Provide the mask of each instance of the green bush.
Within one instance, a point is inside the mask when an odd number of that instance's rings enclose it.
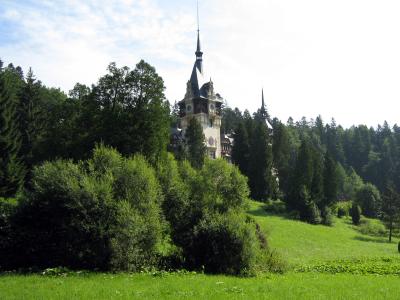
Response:
[[[398,251],[400,254],[400,242],[399,240],[398,247]]]
[[[368,183],[364,185],[356,192],[355,200],[357,204],[361,207],[363,215],[367,217],[373,218],[377,217],[380,203],[381,199],[380,194],[377,188],[373,185],[369,183]]]
[[[100,146],[94,150],[93,158],[85,163],[75,164],[69,161],[47,162],[33,171],[32,191],[27,194],[14,217],[13,226],[20,234],[16,247],[16,255],[20,257],[18,267],[37,266],[43,268],[59,265],[74,268],[110,270],[126,270],[135,271],[154,264],[162,238],[163,228],[160,205],[162,198],[161,191],[153,171],[144,158],[139,156],[129,159],[122,158],[116,151]]]
[[[328,226],[332,226],[333,224],[333,217],[331,209],[329,207],[325,206],[321,211],[321,217],[322,221],[321,223]]]
[[[376,236],[385,236],[387,232],[387,231],[384,225],[378,220],[371,220],[362,218],[360,222],[359,230],[362,234]]]
[[[342,207],[338,207],[337,212],[337,214],[338,218],[342,218],[342,217],[346,216],[346,210]]]
[[[313,201],[308,201],[303,211],[301,213],[300,211],[300,216],[301,220],[305,221],[311,224],[320,224],[322,220],[320,211],[317,206]]]
[[[359,205],[355,203],[353,203],[351,210],[351,215],[353,224],[355,225],[359,225],[360,223],[361,213],[361,209]]]
[[[280,200],[267,200],[264,207],[265,211],[275,214],[283,214],[287,212],[286,203]]]
[[[9,266],[13,264],[13,254],[12,247],[15,241],[15,232],[12,227],[10,220],[15,212],[17,205],[17,200],[9,198],[0,198],[0,270],[9,268]]]
[[[210,214],[199,223],[194,229],[194,236],[187,255],[188,262],[193,268],[197,269],[204,268],[205,271],[211,273],[223,273],[235,275],[247,275],[254,272],[260,250],[258,246],[258,240],[255,233],[254,224],[246,223],[243,215],[232,213],[226,214]]]
[[[335,203],[332,208],[332,212],[338,216],[340,218],[346,216],[350,216],[351,206],[352,208],[352,202],[350,201],[340,201],[336,203]]]

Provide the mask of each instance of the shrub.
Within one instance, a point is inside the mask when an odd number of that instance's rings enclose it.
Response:
[[[362,219],[360,222],[359,231],[363,234],[367,235],[380,236],[385,236],[387,231],[384,225],[378,220],[376,220]]]
[[[14,229],[21,233],[16,246],[16,256],[20,257],[18,264],[22,267],[48,267],[60,265],[72,268],[111,270],[126,270],[135,271],[154,263],[162,237],[163,226],[160,213],[161,191],[153,171],[142,156],[137,156],[131,159],[124,159],[114,150],[100,146],[94,150],[93,158],[85,163],[75,164],[69,161],[47,162],[33,171],[32,191],[26,196],[14,217]]]
[[[287,212],[286,203],[280,200],[267,200],[265,204],[264,209],[268,212],[275,214],[283,214]]]
[[[378,212],[380,201],[380,194],[377,188],[373,185],[369,183],[363,185],[356,193],[355,199],[356,203],[360,206],[364,215],[371,218],[375,218],[378,214]]]
[[[333,217],[331,209],[329,207],[325,206],[321,211],[321,214],[322,224],[329,226],[332,226],[333,224]]]
[[[303,211],[301,213],[300,211],[300,216],[301,220],[305,221],[311,224],[320,224],[321,222],[321,215],[320,211],[317,206],[313,201],[308,201]]]
[[[352,206],[352,202],[350,201],[342,201],[335,203],[336,204],[332,207],[332,211],[336,213],[336,215],[340,218],[346,216],[350,216],[350,211]]]
[[[235,275],[247,275],[254,272],[260,250],[255,232],[254,224],[246,223],[243,215],[232,213],[226,214],[211,214],[202,220],[194,229],[194,233],[192,243],[187,254],[188,261],[193,268],[199,269],[204,267],[205,271],[211,273],[223,273]]]
[[[398,247],[398,251],[400,254],[400,242],[399,240]]]
[[[249,196],[249,190],[247,184],[247,179],[240,172],[238,168],[222,159],[218,159],[216,160],[206,160],[205,164],[199,174],[200,176],[200,185],[202,200],[206,207],[212,211],[226,212],[230,209],[243,209]]]
[[[342,218],[342,217],[346,216],[346,210],[342,207],[338,207],[337,212],[337,214],[338,218]]]
[[[351,210],[351,215],[353,224],[355,225],[359,225],[360,223],[361,213],[361,209],[359,205],[355,203],[353,203]]]
[[[15,233],[11,225],[10,220],[14,213],[16,209],[17,203],[16,199],[8,199],[0,197],[0,270],[7,269],[9,265],[12,265],[12,260],[13,258],[12,251],[10,251],[15,240]]]

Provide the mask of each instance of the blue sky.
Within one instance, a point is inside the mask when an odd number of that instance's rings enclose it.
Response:
[[[333,1],[305,0],[200,0],[201,33],[206,76],[212,77],[217,91],[226,98],[230,106],[255,111],[259,106],[263,86],[270,114],[286,121],[289,116],[299,119],[303,116],[315,118],[320,113],[327,122],[332,117],[345,126],[362,123],[374,126],[386,119],[390,124],[399,123],[400,77],[400,2],[396,0],[339,0]],[[67,92],[77,82],[92,84],[104,73],[109,62],[115,61],[119,66],[126,65],[132,67],[142,58],[154,65],[165,81],[167,98],[172,102],[183,98],[194,59],[196,35],[196,2],[192,0],[88,0],[84,1],[72,0],[30,0],[0,0],[0,58],[7,63],[12,62],[26,69],[31,66],[36,74],[46,85],[58,87]]]

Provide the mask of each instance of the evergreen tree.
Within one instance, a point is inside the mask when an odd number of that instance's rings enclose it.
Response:
[[[290,161],[291,163],[291,147],[289,134],[288,130],[285,125],[276,119],[274,119],[273,124],[273,141],[272,145],[273,157],[273,164],[277,171],[279,179],[279,186],[282,192],[287,196],[289,185],[289,178],[291,170]]]
[[[399,224],[400,220],[400,194],[396,190],[396,188],[393,182],[389,182],[386,187],[386,189],[383,195],[381,209],[383,220],[385,224],[389,230],[389,242],[393,241],[392,240],[392,233],[395,228],[394,227]]]
[[[305,189],[308,195],[309,195],[312,183],[313,175],[313,164],[312,153],[309,142],[307,140],[303,140],[298,153],[296,162],[293,174],[291,180],[290,188],[290,192],[288,196],[286,201],[289,207],[300,212],[305,210],[306,206],[305,199],[300,195],[304,194],[303,190]]]
[[[323,200],[324,196],[324,169],[323,156],[320,152],[313,148],[311,152],[313,162],[312,169],[312,179],[310,189],[311,199],[318,205],[321,210],[325,205]]]
[[[241,173],[247,176],[249,175],[249,160],[250,152],[249,154],[250,149],[249,140],[246,128],[242,122],[240,122],[237,127],[233,136],[234,140],[232,150],[232,161],[238,166]]]
[[[21,153],[25,165],[27,169],[27,177],[25,181],[27,183],[30,179],[31,175],[30,175],[33,168],[33,148],[39,134],[40,123],[39,108],[39,94],[40,82],[36,82],[36,80],[31,69],[27,72],[26,82],[20,92],[19,99],[20,99],[19,116],[19,124],[22,137]]]
[[[354,225],[358,225],[360,224],[361,214],[361,209],[359,205],[354,202],[353,201],[350,213],[352,218],[352,221]]]
[[[200,169],[203,166],[207,150],[204,142],[205,138],[201,124],[200,124],[194,117],[190,119],[185,135],[186,143],[188,150],[188,157],[192,167]]]
[[[275,196],[277,191],[276,180],[272,172],[272,148],[268,128],[264,122],[255,122],[254,129],[250,145],[249,174],[249,184],[252,198],[257,200],[264,201],[271,197]]]
[[[18,128],[17,119],[16,100],[10,88],[10,78],[3,71],[0,75],[0,197],[6,197],[13,196],[22,185],[24,180],[25,170],[19,156],[21,144],[21,136]]]
[[[325,206],[329,206],[337,200],[339,181],[337,170],[337,165],[336,163],[329,153],[327,153],[326,157],[325,155],[324,172],[323,180],[324,182],[324,204]]]

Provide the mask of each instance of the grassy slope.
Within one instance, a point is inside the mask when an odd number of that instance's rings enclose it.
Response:
[[[270,246],[275,249],[280,253],[292,264],[305,264],[330,260],[359,258],[360,257],[372,257],[392,256],[399,257],[396,240],[389,245],[386,237],[372,237],[367,235],[363,235],[355,230],[349,219],[340,219],[336,218],[334,226],[330,227],[319,225],[311,225],[299,221],[291,220],[278,216],[267,215],[263,209],[263,205],[256,202],[251,202],[251,207],[249,213],[254,216],[259,224],[267,233]]]

